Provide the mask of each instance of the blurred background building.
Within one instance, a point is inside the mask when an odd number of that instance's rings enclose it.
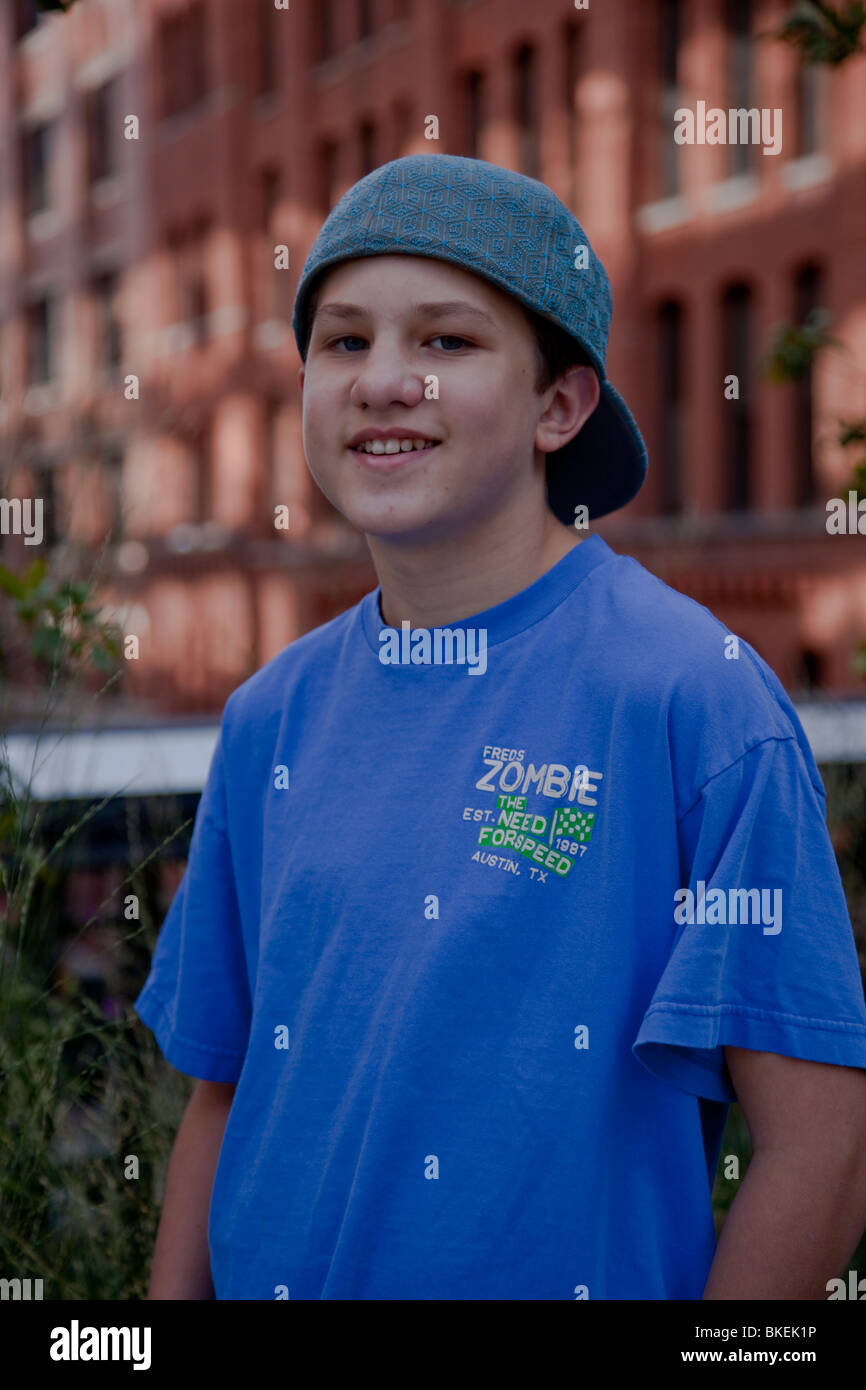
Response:
[[[839,421],[866,418],[866,56],[812,67],[774,34],[792,7],[783,0],[589,0],[554,0],[294,0],[286,10],[267,0],[79,0],[66,15],[44,15],[34,0],[0,2],[0,450],[4,495],[44,498],[47,549],[61,565],[105,546],[102,598],[141,643],[115,698],[118,710],[137,717],[218,715],[229,692],[294,638],[349,606],[377,582],[364,544],[318,491],[304,464],[291,308],[298,275],[318,227],[338,196],[368,170],[402,154],[434,151],[479,156],[544,180],[578,215],[610,275],[615,300],[608,373],[633,410],[650,449],[649,479],[634,503],[592,529],[710,609],[768,660],[791,693],[863,694],[855,657],[866,639],[866,540],[826,534],[826,499],[848,494],[853,456],[838,443]],[[767,156],[759,145],[675,144],[674,110],[707,106],[782,109],[783,150]],[[761,367],[781,328],[804,329],[814,308],[826,308],[835,340],[782,384],[767,380]],[[15,535],[0,537],[3,563],[20,566],[36,553]],[[289,507],[288,531],[274,528],[276,506]],[[739,377],[740,399],[725,399],[728,375]]]

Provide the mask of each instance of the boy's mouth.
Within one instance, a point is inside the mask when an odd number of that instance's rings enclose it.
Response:
[[[368,441],[356,446],[349,446],[350,451],[361,461],[362,466],[379,471],[394,471],[409,460],[422,456],[426,456],[439,446],[441,441],[425,440],[418,438],[407,437],[402,439]]]
[[[376,440],[366,441],[357,445],[349,446],[354,452],[378,456],[414,452],[424,452],[438,445],[440,441],[429,440],[419,437],[407,437],[402,439]]]

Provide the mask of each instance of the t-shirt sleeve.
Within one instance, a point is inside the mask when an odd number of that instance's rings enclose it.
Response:
[[[219,1082],[236,1082],[242,1069],[250,1027],[250,990],[227,824],[222,737],[221,732],[197,809],[187,865],[159,935],[148,978],[133,1006],[141,1019],[152,1030],[167,1060],[177,1069],[197,1078]]]
[[[634,1055],[650,1072],[689,1093],[721,1101],[737,1100],[722,1053],[725,1046],[777,1053],[805,1060],[866,1068],[866,1007],[852,928],[825,817],[825,794],[814,762],[793,737],[769,737],[705,782],[694,805],[683,814],[678,824],[681,882],[692,894],[691,904],[681,890],[673,907],[677,936],[632,1048]]]

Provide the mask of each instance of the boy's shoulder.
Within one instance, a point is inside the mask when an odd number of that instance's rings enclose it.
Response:
[[[695,687],[726,681],[731,671],[738,671],[753,696],[765,699],[769,707],[777,702],[780,691],[788,699],[774,672],[749,642],[702,603],[668,584],[632,556],[616,554],[616,563],[610,570],[604,616],[611,630],[619,633],[635,668],[647,676],[656,675]]]
[[[664,641],[668,662],[691,660],[696,642],[700,651],[711,656],[726,642],[732,650],[736,644],[730,640],[736,635],[705,605],[665,581],[632,556],[612,550],[613,566],[601,566],[597,572],[607,580],[611,621],[621,625],[626,638],[655,638],[656,642]],[[753,652],[753,648],[740,637],[738,642]]]
[[[266,663],[233,690],[226,701],[223,714],[223,724],[243,724],[278,719],[285,709],[288,697],[304,682],[334,673],[339,653],[353,625],[357,620],[361,601],[335,617],[295,638]]]
[[[672,587],[631,556],[619,554],[610,571],[607,589],[611,629],[618,629],[621,637],[618,655],[621,670],[629,669],[629,687],[637,701],[646,704],[654,700],[667,719],[672,741],[689,748],[697,763],[717,771],[766,739],[794,739],[805,755],[815,789],[823,791],[817,772],[811,767],[811,753],[792,700],[775,671],[744,636],[727,625],[704,604]]]

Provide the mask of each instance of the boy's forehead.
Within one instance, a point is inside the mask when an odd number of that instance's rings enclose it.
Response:
[[[448,262],[430,257],[396,253],[347,259],[325,269],[314,289],[315,312],[319,311],[327,300],[347,297],[351,287],[356,285],[359,292],[370,292],[377,284],[380,288],[387,283],[405,285],[407,281],[417,286],[416,299],[446,298],[450,300],[461,299],[492,312],[498,311],[506,315],[519,309],[518,302],[497,286],[473,272]]]

